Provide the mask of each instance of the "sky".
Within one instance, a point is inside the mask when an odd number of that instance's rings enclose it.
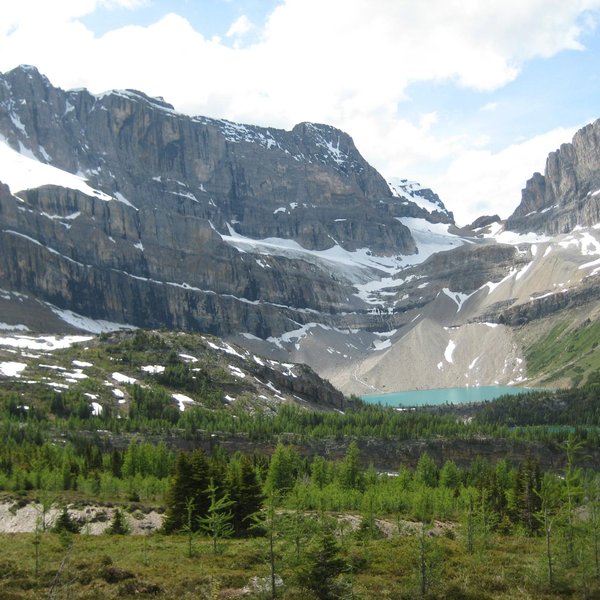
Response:
[[[111,89],[134,88],[153,96],[162,96],[180,112],[286,129],[302,121],[328,123],[350,133],[362,155],[387,178],[399,177],[418,181],[438,193],[459,224],[466,224],[483,214],[498,214],[505,219],[517,207],[526,180],[536,171],[543,172],[547,154],[570,140],[577,129],[600,117],[600,0],[64,0],[3,0],[0,15],[0,71],[5,72],[21,64],[33,64],[57,86],[67,89],[85,87],[95,94]]]

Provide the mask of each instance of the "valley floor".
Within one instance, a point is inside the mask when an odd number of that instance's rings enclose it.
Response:
[[[0,563],[0,596],[7,600],[42,598],[99,599],[148,597],[181,600],[195,598],[271,598],[267,538],[225,541],[219,554],[213,554],[211,542],[205,538],[193,538],[190,558],[187,537],[154,534],[145,536],[100,536],[78,535],[67,538],[47,533],[35,539],[33,534],[0,534],[4,554]],[[467,553],[462,531],[447,530],[446,535],[426,536],[424,549],[418,534],[404,532],[379,539],[360,538],[347,534],[337,539],[337,555],[344,563],[343,573],[334,582],[340,586],[338,594],[321,598],[410,598],[526,600],[557,600],[561,598],[598,598],[600,587],[590,564],[585,569],[567,569],[557,562],[557,582],[548,587],[544,566],[544,546],[542,538],[494,535],[479,541],[475,552]],[[314,542],[303,540],[298,555],[290,537],[276,539],[276,594],[281,599],[316,598],[299,583],[315,556]],[[425,594],[421,593],[423,556],[426,564]]]

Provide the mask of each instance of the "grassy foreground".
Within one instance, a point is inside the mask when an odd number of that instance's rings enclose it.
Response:
[[[188,554],[188,540],[185,535],[111,536],[74,535],[69,538],[52,533],[39,535],[37,575],[35,534],[1,534],[0,540],[3,550],[0,560],[0,597],[4,600],[48,598],[80,599],[141,598],[148,597],[183,600],[205,598],[271,598],[267,538],[225,541],[221,554],[213,555],[210,539],[194,537],[192,558]],[[468,554],[458,526],[447,535],[420,537],[417,533],[396,535],[380,539],[362,539],[348,534],[338,539],[339,556],[347,566],[340,578],[344,591],[339,597],[369,599],[373,598],[518,599],[599,598],[600,588],[590,564],[568,569],[558,559],[555,566],[559,577],[551,590],[546,583],[543,539],[515,535],[509,536],[491,535]],[[278,599],[316,598],[300,586],[298,575],[305,567],[313,545],[307,539],[298,547],[281,539],[276,542],[276,570],[282,581],[277,590]],[[426,573],[427,590],[422,594],[422,568]]]

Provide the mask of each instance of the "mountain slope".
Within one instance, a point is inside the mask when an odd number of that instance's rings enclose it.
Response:
[[[211,410],[246,411],[271,414],[284,404],[319,410],[344,410],[354,404],[306,366],[264,359],[241,348],[208,335],[137,331],[93,336],[32,335],[23,333],[0,335],[0,397],[14,406],[14,410],[35,411],[40,403],[48,410],[48,404],[59,405],[60,411],[53,411],[57,416],[68,417],[69,413],[110,417],[118,419],[140,413],[141,407],[152,412],[154,418],[162,418],[175,423],[187,407],[198,407]]]

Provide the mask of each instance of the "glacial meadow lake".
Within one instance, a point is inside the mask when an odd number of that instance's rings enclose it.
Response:
[[[528,388],[498,385],[498,386],[463,387],[413,390],[372,395],[361,395],[362,400],[370,404],[380,404],[389,406],[406,407],[447,404],[461,404],[479,402],[491,400],[503,395],[516,395],[533,391],[533,388]]]

